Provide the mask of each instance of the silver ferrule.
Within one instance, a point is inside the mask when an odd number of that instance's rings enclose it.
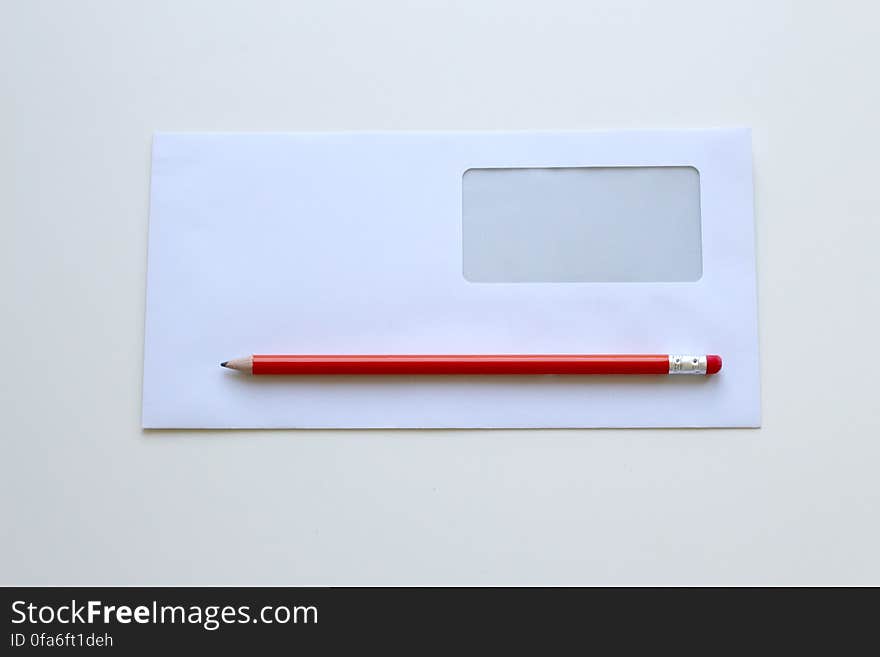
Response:
[[[701,356],[685,355],[671,355],[668,356],[669,362],[669,375],[707,375],[707,359],[705,355]]]

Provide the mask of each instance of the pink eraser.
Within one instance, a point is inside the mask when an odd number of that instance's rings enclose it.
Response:
[[[707,375],[715,374],[721,370],[722,366],[722,360],[720,356],[716,355],[706,355],[707,363]]]

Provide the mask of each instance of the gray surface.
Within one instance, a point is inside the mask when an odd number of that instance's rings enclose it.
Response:
[[[313,3],[71,2],[5,2],[0,23],[0,182],[2,342],[8,349],[0,399],[4,419],[0,460],[0,582],[7,584],[558,583],[880,583],[880,429],[875,373],[858,359],[877,342],[880,226],[876,155],[880,150],[880,89],[876,83],[878,8],[870,2],[595,2]],[[694,127],[751,124],[754,142],[764,414],[763,430],[236,432],[141,432],[139,425],[150,139],[154,130],[509,129],[530,128]]]
[[[463,271],[465,278],[473,282],[653,282],[696,281],[702,276],[701,226],[699,173],[694,167],[582,167],[574,168],[468,169],[462,179]]]

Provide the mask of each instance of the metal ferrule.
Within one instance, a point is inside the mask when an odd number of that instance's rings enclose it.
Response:
[[[669,356],[669,375],[707,375],[707,359],[705,355],[701,356],[687,355],[670,355]]]

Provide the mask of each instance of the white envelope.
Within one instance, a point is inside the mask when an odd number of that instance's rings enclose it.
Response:
[[[143,402],[144,428],[576,427],[759,427],[760,401],[750,132],[742,129],[721,130],[505,133],[157,134],[154,139],[149,240]],[[723,357],[723,370],[716,376],[250,377],[219,367],[220,361],[253,353],[363,354],[716,353]]]

